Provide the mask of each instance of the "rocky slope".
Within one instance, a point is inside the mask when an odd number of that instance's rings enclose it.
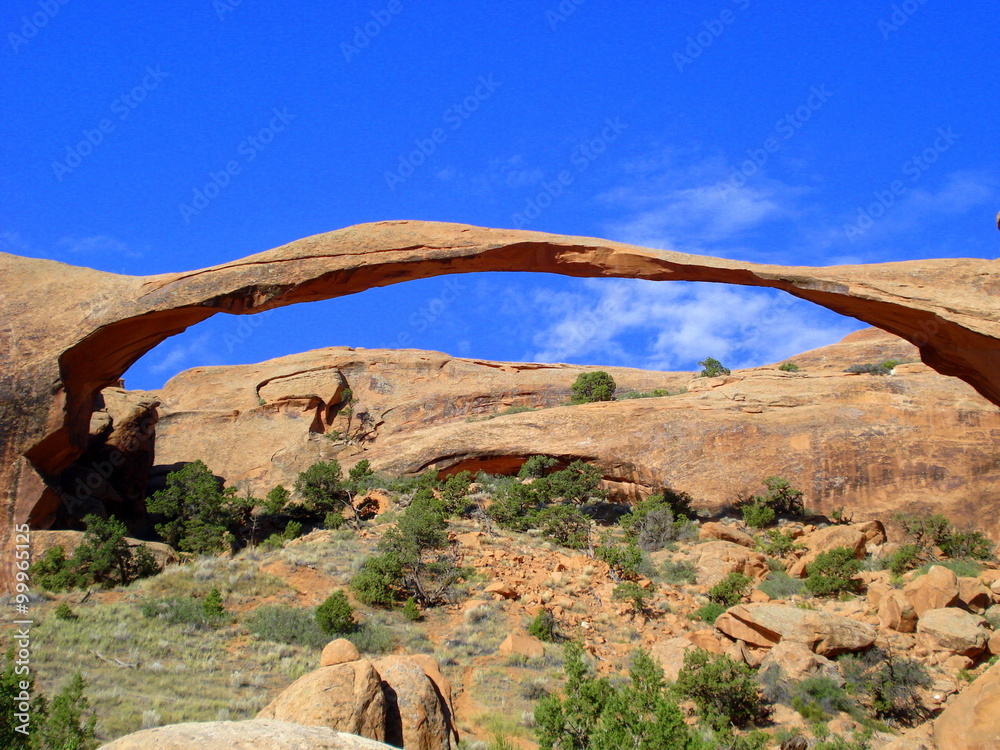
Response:
[[[636,247],[601,240],[438,223],[397,221],[357,226],[300,240],[273,250],[213,268],[149,277],[120,276],[48,261],[0,254],[0,275],[6,282],[0,301],[0,404],[0,496],[6,515],[0,549],[6,549],[14,522],[46,527],[52,523],[61,499],[53,484],[86,449],[88,429],[97,393],[115,382],[133,362],[163,340],[219,312],[249,314],[289,304],[350,294],[375,286],[443,274],[498,270],[521,270],[569,275],[704,281],[776,288],[886,329],[918,345],[922,360],[941,372],[962,378],[993,401],[1000,401],[1000,317],[994,261],[978,259],[933,260],[824,268],[768,266]],[[9,565],[0,572],[0,583],[9,582]]]
[[[885,518],[897,509],[941,511],[959,523],[973,522],[998,537],[1000,520],[983,510],[1000,502],[1000,465],[993,450],[1000,432],[1000,412],[968,385],[917,363],[899,365],[891,377],[844,373],[849,364],[916,358],[914,346],[876,329],[866,329],[837,344],[796,356],[801,372],[782,372],[774,366],[739,371],[722,378],[693,378],[692,373],[662,373],[608,367],[622,392],[663,388],[677,395],[566,407],[570,384],[585,367],[475,361],[432,352],[325,349],[247,366],[199,368],[177,375],[160,392],[131,394],[139,402],[159,401],[154,477],[197,458],[226,479],[261,496],[279,482],[291,486],[297,473],[316,461],[337,458],[346,465],[366,457],[379,471],[414,474],[426,469],[512,471],[530,454],[552,455],[566,462],[579,458],[598,464],[610,486],[628,497],[645,494],[662,484],[691,493],[704,506],[717,507],[759,487],[764,475],[779,474],[806,491],[809,505],[824,512],[843,505],[858,518]],[[509,407],[547,407],[504,415]],[[343,401],[348,388],[354,403]]]

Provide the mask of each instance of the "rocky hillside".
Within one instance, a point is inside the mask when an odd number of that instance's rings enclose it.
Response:
[[[1000,502],[1000,465],[994,451],[1000,428],[999,410],[964,382],[941,375],[919,363],[915,347],[878,329],[865,329],[833,345],[792,357],[799,372],[780,371],[777,365],[738,371],[721,378],[694,378],[692,374],[606,368],[618,382],[618,395],[664,389],[673,395],[564,407],[577,374],[595,369],[577,366],[490,362],[410,350],[322,349],[247,366],[195,368],[173,378],[160,392],[141,393],[104,392],[107,403],[129,401],[143,414],[156,402],[154,485],[181,463],[202,459],[221,477],[260,496],[279,483],[291,487],[298,473],[316,461],[336,458],[346,465],[365,457],[378,469],[410,475],[434,467],[448,473],[464,469],[511,472],[530,455],[549,455],[565,463],[578,458],[598,465],[609,485],[630,499],[663,485],[691,493],[701,505],[716,508],[757,487],[764,475],[779,474],[805,490],[811,507],[824,512],[843,506],[858,518],[882,518],[896,509],[941,511],[958,522],[974,521],[996,538],[1000,533],[1000,520],[982,511]],[[888,376],[845,373],[852,364],[881,362],[908,359]],[[106,412],[94,421],[115,441]],[[135,425],[135,411],[119,422]]]

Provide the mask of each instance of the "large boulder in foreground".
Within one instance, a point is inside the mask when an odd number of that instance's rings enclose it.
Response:
[[[934,736],[938,750],[994,750],[1000,746],[1000,663],[994,665],[951,701],[934,722]]]
[[[766,557],[760,553],[729,541],[711,541],[693,547],[693,554],[697,555],[696,566],[697,582],[702,585],[713,586],[732,572],[739,572],[758,580],[763,580],[770,572]]]
[[[306,726],[290,722],[254,719],[246,721],[223,721],[177,724],[143,730],[120,738],[102,746],[100,750],[185,750],[271,750],[278,747],[287,750],[391,750],[391,746],[374,740],[321,727]]]
[[[256,719],[269,719],[323,727],[379,740],[386,739],[386,702],[379,673],[366,658],[320,668],[304,675],[290,685],[257,715]]]
[[[386,715],[385,738],[388,743],[411,750],[446,750],[458,741],[457,731],[454,727],[451,708],[438,686],[418,661],[408,656],[394,656],[381,657],[373,662],[383,681],[382,685],[386,700]]]
[[[926,611],[919,619],[916,629],[921,640],[933,651],[943,651],[970,657],[976,656],[985,650],[990,635],[985,626],[986,621],[983,617],[955,608],[940,608]]]
[[[736,640],[741,640],[754,647],[771,648],[784,640],[806,644],[814,653],[829,656],[866,649],[874,643],[877,633],[875,627],[845,617],[824,612],[777,604],[749,604],[734,606],[718,617],[715,623],[716,629]]]

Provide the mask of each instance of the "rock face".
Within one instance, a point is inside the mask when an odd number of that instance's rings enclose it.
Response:
[[[711,541],[696,546],[693,552],[697,556],[696,567],[697,583],[711,587],[733,572],[738,572],[759,580],[765,579],[770,572],[766,558],[763,554],[732,542],[724,541]]]
[[[822,268],[768,266],[654,250],[593,239],[438,223],[397,221],[356,226],[300,240],[270,251],[208,269],[147,277],[120,276],[48,261],[0,254],[0,274],[6,281],[0,304],[0,403],[6,404],[0,420],[0,487],[9,523],[51,524],[60,503],[58,477],[85,451],[95,399],[103,388],[113,385],[130,364],[163,340],[217,313],[250,314],[290,304],[350,294],[389,283],[446,274],[496,270],[525,270],[577,276],[614,276],[660,280],[693,280],[776,288],[888,330],[919,346],[922,360],[942,373],[961,377],[992,401],[1000,403],[1000,289],[996,260],[937,260]]]
[[[934,736],[938,750],[993,750],[1000,746],[1000,663],[994,665],[951,701],[934,723]]]
[[[276,747],[291,750],[391,750],[392,746],[365,738],[328,729],[280,721],[251,720],[247,721],[218,721],[169,725],[140,731],[120,738],[103,746],[98,750],[189,750],[194,747],[203,750],[271,750]]]
[[[956,608],[928,609],[919,618],[916,629],[919,636],[931,650],[948,652],[969,657],[977,656],[985,650],[989,634],[985,627],[985,619],[979,616]]]
[[[734,606],[718,617],[715,623],[716,629],[735,640],[742,640],[751,646],[770,648],[785,640],[806,644],[815,653],[826,656],[865,649],[874,643],[877,632],[874,627],[842,616],[778,604],[748,604]]]
[[[367,658],[320,668],[304,675],[294,682],[257,715],[256,719],[272,719],[328,728],[379,740],[385,740],[387,708],[379,674]]]
[[[934,565],[926,574],[916,577],[904,586],[903,593],[912,605],[918,617],[922,617],[925,612],[929,610],[950,607],[957,604],[959,600],[959,584],[957,576],[950,570],[941,565]]]
[[[358,657],[353,645],[341,638],[328,644],[321,657],[321,667],[301,677],[290,685],[256,716],[257,720],[272,719],[328,728],[386,742],[392,746],[418,750],[447,750],[459,741],[454,724],[450,686],[433,659],[425,656],[386,656],[372,661]]]

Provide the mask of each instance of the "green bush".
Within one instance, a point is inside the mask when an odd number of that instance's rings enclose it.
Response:
[[[533,455],[527,459],[520,469],[517,476],[522,479],[527,478],[540,478],[545,476],[552,468],[558,464],[557,459],[541,455]]]
[[[472,480],[472,474],[468,471],[462,471],[453,475],[446,480],[441,490],[441,500],[448,514],[461,514],[467,506],[467,498]]]
[[[616,585],[612,592],[612,598],[615,600],[625,601],[629,603],[634,613],[639,614],[646,612],[646,601],[652,597],[653,593],[652,589],[645,589],[633,581],[626,581]]]
[[[708,590],[708,596],[711,601],[716,602],[728,608],[738,604],[749,591],[755,580],[739,572],[731,572],[725,577]]]
[[[337,460],[331,460],[324,462],[318,462],[299,474],[295,483],[295,491],[305,498],[304,507],[308,512],[335,524],[334,529],[342,523],[331,516],[347,512],[348,517],[347,522],[356,529],[361,529],[362,521],[354,502],[356,488],[351,481],[345,482],[342,475],[342,470]],[[366,476],[363,472],[359,478]]]
[[[536,615],[529,624],[528,629],[529,634],[545,642],[550,642],[554,641],[556,637],[555,630],[556,621],[554,615],[548,609],[542,609]]]
[[[619,579],[635,577],[642,561],[642,552],[635,544],[621,545],[599,545],[595,551],[595,556],[607,564],[611,569],[612,575]]]
[[[228,618],[228,614],[223,605],[222,597],[220,592],[217,588],[213,588],[205,598],[202,604],[203,613],[208,620],[222,620]]]
[[[714,377],[732,374],[730,369],[726,368],[716,359],[709,357],[704,360],[697,363],[702,369],[699,374],[700,377]]]
[[[501,489],[485,513],[501,528],[511,531],[525,531],[530,527],[530,523],[533,513],[540,501],[537,493],[532,486],[516,482],[506,485]]]
[[[581,503],[585,501],[603,498],[605,493],[597,489],[602,478],[602,473],[597,467],[580,460],[575,460],[565,469],[553,472],[542,478],[535,481],[531,486],[534,491],[542,496],[543,500],[551,501],[558,499],[568,502]]]
[[[709,624],[714,624],[717,618],[728,609],[725,605],[717,602],[709,602],[698,609],[693,615],[693,619],[701,620]]]
[[[793,596],[800,595],[805,587],[805,583],[801,579],[793,578],[783,571],[772,571],[764,581],[759,584],[758,588],[773,600],[782,600],[791,598]]]
[[[67,602],[63,601],[55,608],[54,615],[57,619],[65,621],[77,619],[77,615],[72,610]]]
[[[743,521],[748,527],[758,529],[763,529],[773,524],[776,517],[776,513],[774,509],[760,500],[756,500],[741,507]]]
[[[848,367],[845,372],[857,374],[868,374],[884,376],[891,374],[892,368],[886,366],[882,363],[864,363],[862,364],[854,364]]]
[[[750,667],[727,656],[711,654],[703,649],[692,649],[685,654],[684,664],[679,673],[675,688],[678,694],[693,701],[704,721],[717,729],[727,729],[730,724],[742,728],[767,716],[767,708],[762,699],[760,688],[754,678],[754,672]]]
[[[92,513],[84,518],[87,531],[71,558],[67,558],[61,546],[50,548],[41,559],[30,568],[32,580],[40,586],[51,591],[86,587],[96,583],[108,589],[118,585],[124,585],[159,572],[160,568],[145,546],[131,547],[126,540],[126,526],[114,516],[106,520]]]
[[[782,556],[792,551],[797,548],[794,538],[790,532],[781,532],[776,529],[772,529],[767,531],[767,540],[760,545],[763,552],[767,555]]]
[[[140,605],[140,609],[144,617],[160,619],[171,625],[184,625],[200,629],[207,629],[216,627],[225,623],[228,619],[228,615],[223,608],[221,615],[215,613],[209,614],[210,607],[205,605],[207,600],[201,600],[188,596],[176,596],[160,599],[154,599],[143,601]]]
[[[894,574],[898,576],[918,566],[920,561],[920,547],[915,544],[906,544],[901,546],[886,558],[885,562],[888,569]]]
[[[684,723],[683,716],[666,687],[662,669],[644,652],[638,651],[632,659],[629,684],[614,686],[605,678],[595,678],[589,671],[583,660],[583,650],[577,643],[567,643],[564,666],[567,677],[564,689],[565,698],[550,694],[539,700],[535,708],[536,734],[541,750],[620,750],[625,747],[640,750],[693,750],[700,746],[692,730]]]
[[[201,460],[188,463],[181,469],[168,474],[165,488],[153,494],[147,501],[147,510],[156,519],[155,530],[166,543],[177,549],[195,553],[213,553],[229,549],[229,536],[239,525],[247,510],[247,503],[236,496],[236,488],[225,488]]]
[[[605,371],[594,371],[579,374],[576,380],[571,387],[571,404],[580,404],[603,401],[613,401],[616,387],[614,379]]]
[[[661,549],[669,543],[683,539],[693,535],[694,526],[688,519],[695,515],[691,505],[691,497],[685,493],[666,489],[660,494],[653,495],[633,506],[630,513],[622,516],[619,522],[625,533],[627,539],[634,542],[643,550],[651,552]]]
[[[779,370],[789,372],[800,372],[800,367],[796,364],[792,362],[786,362],[779,366]]]
[[[860,587],[860,583],[853,578],[861,570],[862,564],[860,560],[855,559],[853,550],[845,547],[839,547],[819,554],[814,561],[806,565],[807,578],[804,585],[815,595],[820,596],[835,595],[845,592],[856,592]]]
[[[858,708],[856,703],[848,694],[846,690],[829,677],[815,675],[798,682],[792,690],[791,705],[805,720],[811,723],[825,722],[841,711],[858,717]]]
[[[661,567],[661,574],[666,582],[673,585],[692,584],[696,582],[697,571],[694,565],[687,561],[680,561],[676,562],[668,561]]]
[[[402,609],[402,613],[407,620],[414,622],[421,620],[423,616],[421,611],[415,600],[411,597],[404,602]]]
[[[552,539],[562,546],[574,549],[581,549],[586,547],[588,542],[591,522],[579,509],[571,505],[560,504],[547,507],[535,512],[532,518],[531,525],[539,529],[543,535]]]
[[[928,714],[919,698],[918,688],[926,687],[931,684],[931,679],[922,663],[876,647],[860,654],[844,655],[838,661],[847,689],[867,705],[871,713],[878,718],[887,718],[906,725],[915,725],[925,720]]]
[[[346,595],[341,589],[333,593],[321,604],[316,608],[315,619],[321,631],[328,635],[340,635],[352,632],[358,627],[354,617],[354,611],[348,600]]]
[[[256,608],[244,622],[252,634],[261,639],[279,643],[300,645],[318,649],[326,645],[330,639],[322,632],[311,610],[278,605],[261,605]]]

